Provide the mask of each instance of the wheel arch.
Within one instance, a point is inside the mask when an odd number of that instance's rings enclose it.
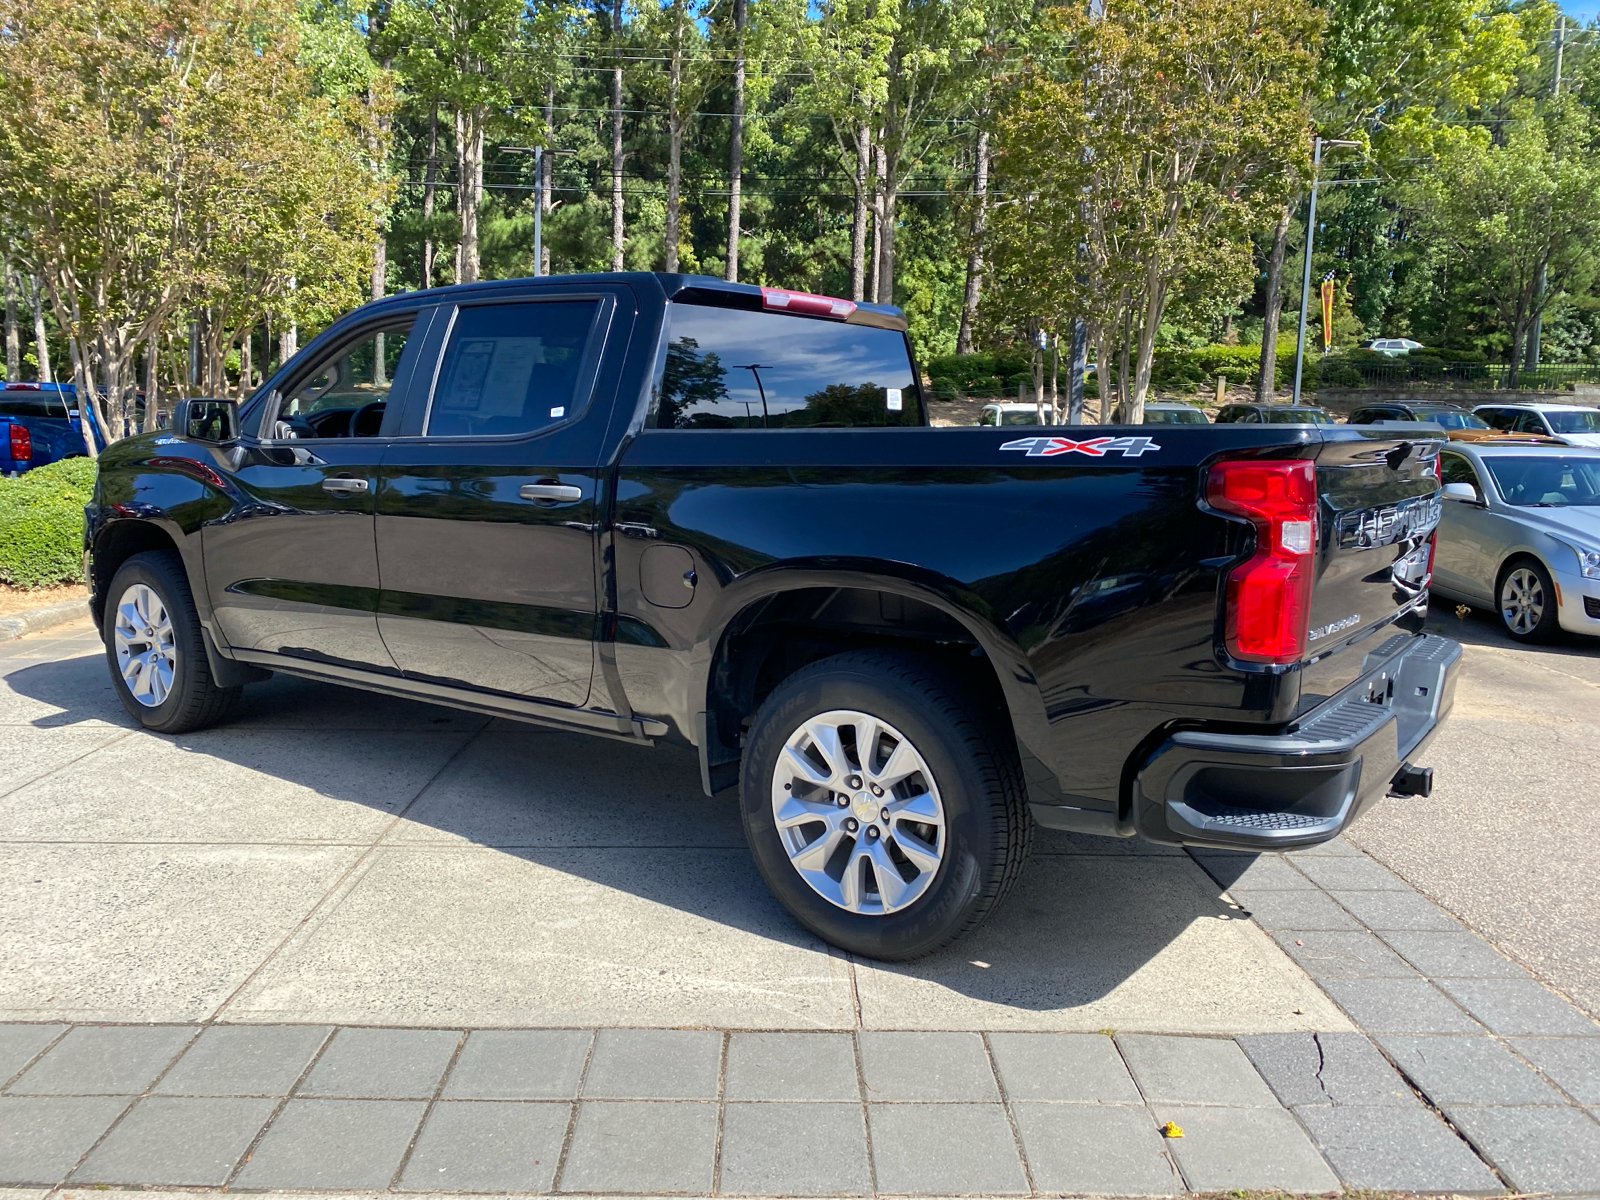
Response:
[[[714,793],[735,784],[744,731],[763,699],[785,679],[809,663],[850,649],[893,648],[925,656],[965,682],[989,711],[1005,712],[1020,753],[1029,759],[1028,743],[1038,743],[1046,731],[1044,706],[1023,650],[993,622],[987,603],[955,581],[917,574],[899,564],[790,563],[764,568],[739,578],[721,593],[704,673],[703,704],[696,731],[706,791]]]
[[[184,560],[179,538],[160,521],[126,519],[109,522],[97,531],[91,544],[87,574],[91,597],[91,614],[97,629],[103,630],[109,588],[117,572],[127,560],[137,554],[149,551],[174,551]],[[190,577],[191,591],[198,596],[203,589],[196,587],[196,581]]]

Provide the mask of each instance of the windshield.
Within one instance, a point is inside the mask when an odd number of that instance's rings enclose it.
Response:
[[[1419,410],[1416,417],[1420,421],[1435,424],[1446,429],[1488,429],[1488,425],[1482,418],[1470,413],[1448,410]]]
[[[1512,505],[1525,507],[1586,506],[1600,507],[1600,456],[1527,456],[1485,456],[1483,460],[1490,472],[1501,495]]]
[[[1209,423],[1203,413],[1197,410],[1188,408],[1179,410],[1145,410],[1144,423],[1151,424],[1169,423],[1174,424],[1192,423],[1199,424]]]
[[[1318,409],[1289,407],[1280,409],[1276,408],[1263,409],[1264,418],[1268,423],[1289,424],[1335,424],[1334,419],[1327,413]]]
[[[1600,433],[1600,410],[1547,411],[1543,414],[1553,432],[1560,434],[1573,434]]]

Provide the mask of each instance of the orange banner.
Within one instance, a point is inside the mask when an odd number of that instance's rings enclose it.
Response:
[[[1320,290],[1322,306],[1323,328],[1324,354],[1328,353],[1331,348],[1333,337],[1333,304],[1335,283],[1331,272],[1321,280]]]

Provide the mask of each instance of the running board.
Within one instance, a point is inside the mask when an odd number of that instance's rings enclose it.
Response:
[[[367,690],[406,699],[435,703],[481,714],[508,718],[546,727],[646,744],[668,733],[667,723],[647,717],[625,717],[603,710],[570,708],[548,703],[416,680],[398,675],[385,675],[335,664],[258,651],[233,648],[233,659],[274,671],[320,681],[351,685]]]

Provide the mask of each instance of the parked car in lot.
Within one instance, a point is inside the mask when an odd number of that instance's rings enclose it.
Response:
[[[1558,440],[1563,444],[1600,447],[1600,408],[1550,404],[1529,403],[1479,405],[1472,411],[1493,428],[1503,431],[1539,435]]]
[[[74,387],[50,383],[6,382],[0,389],[0,467],[0,473],[12,475],[65,458],[86,455]],[[97,419],[94,428],[100,435],[96,445],[104,445],[106,440]]]
[[[1481,417],[1459,405],[1443,402],[1387,402],[1355,410],[1347,419],[1349,424],[1382,424],[1392,422],[1424,422],[1441,427],[1449,440],[1469,442],[1488,441],[1503,443],[1509,441],[1537,444],[1554,440],[1533,433],[1515,432],[1493,428]]]
[[[1044,420],[1040,419],[1040,406],[1033,403],[1013,402],[997,402],[985,405],[981,411],[977,425],[991,427],[1014,426],[1036,426],[1049,423],[1051,410],[1048,405],[1043,408]]]
[[[1423,348],[1423,344],[1408,338],[1380,338],[1361,343],[1364,348],[1393,357],[1408,355],[1410,351]]]
[[[1546,641],[1560,630],[1600,636],[1600,452],[1544,446],[1453,444],[1439,454],[1444,495],[1435,562],[1435,588],[1442,594],[1473,604],[1494,606],[1508,632],[1518,640]]]
[[[1201,425],[1211,423],[1203,410],[1189,404],[1178,402],[1155,402],[1144,405],[1143,424],[1192,424]]]
[[[494,282],[390,296],[337,321],[244,402],[181,401],[171,431],[129,438],[105,450],[85,530],[93,610],[119,699],[144,728],[172,734],[222,721],[244,686],[274,670],[637,743],[668,740],[696,748],[707,794],[738,787],[745,834],[767,884],[800,923],[837,946],[891,960],[926,954],[974,927],[1010,889],[1027,858],[1034,825],[1180,845],[1273,850],[1327,841],[1385,791],[1426,792],[1432,777],[1412,762],[1451,704],[1460,646],[1423,631],[1441,439],[1335,426],[1102,426],[1059,429],[929,428],[902,314],[891,308],[684,275],[603,274]]]
[[[1241,423],[1254,424],[1299,424],[1332,425],[1337,423],[1333,415],[1326,410],[1317,406],[1305,405],[1239,403],[1229,405],[1218,411],[1214,423],[1223,424]]]

